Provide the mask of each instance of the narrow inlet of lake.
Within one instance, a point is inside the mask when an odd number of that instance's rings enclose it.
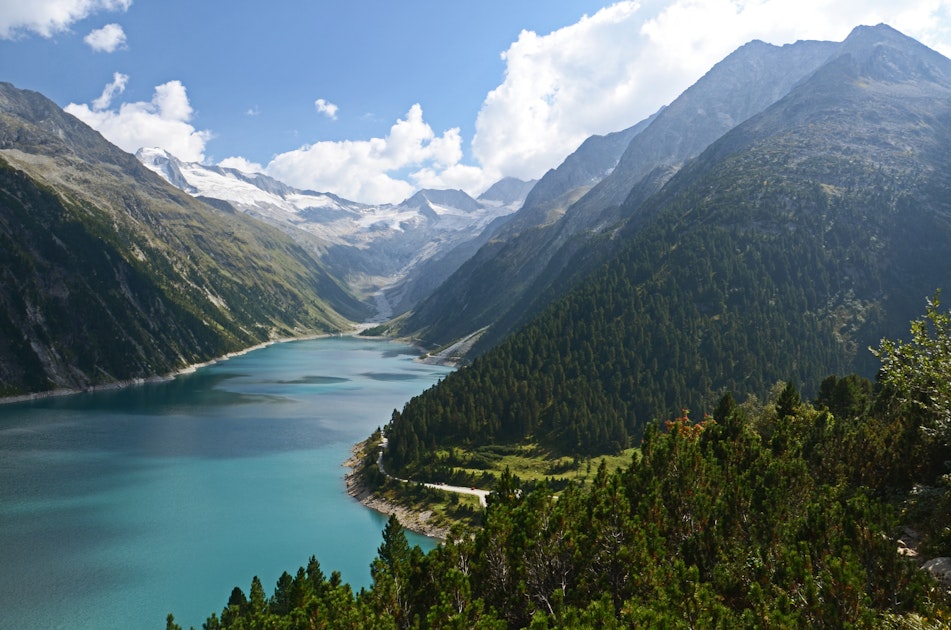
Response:
[[[168,382],[0,406],[0,628],[79,628],[116,629],[162,627],[169,611],[183,627],[199,627],[212,612],[220,613],[235,585],[248,592],[252,577],[258,575],[269,595],[283,571],[293,574],[314,554],[328,577],[334,569],[357,590],[370,584],[369,566],[380,544],[386,518],[360,505],[345,493],[343,464],[353,445],[387,422],[393,412],[451,370],[415,362],[413,348],[394,342],[343,336],[275,344],[201,369]],[[433,541],[412,535],[409,542],[431,549]]]

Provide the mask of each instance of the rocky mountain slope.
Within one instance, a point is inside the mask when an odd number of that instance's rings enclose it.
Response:
[[[630,196],[642,201],[659,189],[682,165],[727,131],[775,102],[829,57],[837,47],[837,43],[804,41],[780,47],[754,41],[738,49],[718,64],[666,108],[618,136],[584,144],[557,169],[541,180],[504,232],[483,247],[399,326],[400,333],[419,338],[426,345],[439,348],[480,330],[487,329],[469,356],[490,347],[569,286],[561,272],[588,238],[625,218],[625,212],[636,212],[636,203],[621,205]],[[579,163],[598,164],[599,178],[590,167],[587,178],[576,178]],[[611,252],[611,242],[599,244],[599,257]],[[541,194],[544,189],[558,193]]]
[[[310,253],[281,232],[234,211],[213,208],[176,189],[41,95],[0,83],[0,374],[0,394],[6,395],[91,386],[159,375],[275,338],[341,330],[352,320],[366,317],[369,310],[337,282]]]

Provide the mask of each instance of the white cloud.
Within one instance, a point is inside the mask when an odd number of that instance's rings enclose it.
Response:
[[[479,167],[456,164],[441,170],[427,167],[420,169],[410,174],[410,178],[418,188],[439,189],[461,189],[474,196],[488,188],[495,180],[487,178],[486,172]]]
[[[625,106],[631,97],[633,79],[645,71],[638,67],[636,14],[638,3],[623,2],[601,10],[592,17],[585,17],[575,24],[541,37],[532,31],[524,31],[502,56],[506,64],[505,78],[502,84],[488,94],[477,119],[473,150],[475,156],[489,172],[532,179],[556,164],[593,133],[618,130],[633,123]]]
[[[662,9],[653,13],[644,23],[643,32],[652,46],[683,68],[694,67],[695,72],[724,56],[740,45],[752,39],[760,39],[776,45],[804,39],[841,41],[855,26],[885,23],[947,54],[951,52],[947,36],[949,0],[837,0],[709,0],[705,2],[678,1],[665,3]],[[945,35],[943,43],[939,34],[942,29]]]
[[[463,139],[456,128],[437,137],[423,119],[418,104],[392,126],[387,136],[363,141],[319,142],[276,156],[266,169],[269,174],[298,187],[329,191],[363,202],[393,202],[409,196],[417,188],[461,188],[475,195],[503,175],[534,179],[558,164],[588,136],[616,131],[637,123],[671,101],[725,56],[754,38],[779,45],[802,39],[843,40],[856,25],[885,22],[946,54],[951,53],[950,0],[759,0],[645,0],[618,2],[544,36],[524,30],[502,55],[505,65],[505,80],[486,96],[476,122],[476,135],[472,140],[473,165],[462,163]],[[314,108],[331,117],[337,115],[336,105],[318,98]]]
[[[239,170],[246,173],[265,173],[265,168],[260,164],[249,161],[245,158],[238,156],[234,156],[223,159],[217,165],[224,168],[231,168]]]
[[[84,38],[84,42],[91,47],[94,51],[101,52],[111,53],[120,48],[125,47],[126,41],[126,36],[124,30],[119,24],[112,23],[92,31]]]
[[[30,32],[46,37],[67,30],[71,24],[99,11],[126,11],[131,5],[133,0],[0,0],[0,38],[6,39]]]
[[[635,123],[667,104],[722,58],[753,38],[780,45],[802,39],[843,40],[854,26],[885,22],[947,55],[951,52],[951,0],[762,0],[645,0],[618,2],[574,24],[542,36],[525,30],[503,55],[506,66],[504,82],[488,94],[478,116],[472,147],[474,156],[488,174],[535,178],[559,163],[588,136],[620,130]]]
[[[334,120],[337,118],[338,106],[321,98],[316,100],[314,104],[318,112],[319,112]]]
[[[276,156],[267,166],[267,174],[298,188],[332,192],[348,199],[369,203],[395,203],[411,195],[417,188],[406,180],[404,173],[416,168],[414,175],[418,181],[439,182],[444,178],[454,181],[471,177],[480,170],[460,165],[462,140],[458,128],[450,129],[438,137],[423,119],[422,107],[415,103],[404,117],[393,124],[386,137],[359,141],[319,142]]]
[[[203,162],[205,146],[212,136],[211,132],[197,130],[190,123],[193,111],[188,99],[185,87],[178,81],[171,81],[156,87],[151,102],[124,103],[117,109],[110,109],[112,99],[124,89],[128,77],[116,72],[113,82],[106,86],[102,95],[91,105],[70,103],[64,109],[100,132],[106,139],[129,152],[134,152],[143,147],[159,147],[187,162]]]
[[[101,95],[91,103],[93,110],[98,111],[107,109],[115,96],[123,93],[127,84],[129,76],[116,72],[113,76],[113,81],[106,85]]]

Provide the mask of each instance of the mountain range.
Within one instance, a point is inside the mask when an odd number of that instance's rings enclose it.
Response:
[[[948,317],[936,312],[951,276],[951,60],[886,25],[856,27],[843,42],[749,43],[726,58],[672,103],[629,129],[591,138],[536,183],[504,180],[476,199],[458,191],[421,191],[399,204],[372,207],[234,170],[184,163],[156,149],[125,154],[41,95],[0,83],[0,397],[104,385],[154,376],[278,338],[355,330],[354,323],[395,316],[377,327],[424,342],[437,360],[458,360],[462,366],[405,405],[365,444],[363,479],[420,494],[423,484],[401,484],[402,478],[493,487],[479,530],[457,529],[429,555],[410,548],[395,516],[385,528],[370,588],[356,593],[335,574],[326,579],[315,558],[294,577],[284,572],[271,599],[255,577],[248,598],[238,587],[208,627],[334,623],[476,627],[764,627],[937,627],[948,620],[948,592],[918,568],[943,574],[949,554],[948,423],[941,396]],[[883,367],[871,349],[907,336],[909,320],[918,338],[938,334]],[[530,452],[536,489],[520,484],[507,464]],[[605,460],[592,472],[590,459],[636,447],[638,452],[613,474]],[[584,470],[580,483],[541,481],[541,476]]]
[[[250,174],[234,169],[183,162],[162,150],[145,148],[136,153],[141,162],[175,186],[200,199],[223,201],[240,211],[282,229],[316,254],[333,274],[364,298],[376,298],[377,318],[384,318],[409,309],[415,304],[414,297],[439,284],[464,261],[461,254],[452,251],[479,238],[484,231],[519,208],[534,183],[513,179],[501,180],[476,200],[461,190],[421,190],[399,204],[369,205],[345,200],[333,194],[295,189],[263,174]]]
[[[438,349],[478,332],[482,341],[468,346],[460,358],[470,358],[492,346],[543,306],[553,296],[572,285],[563,275],[566,262],[591,234],[601,233],[626,217],[625,213],[662,187],[678,169],[730,129],[784,97],[796,83],[814,71],[836,50],[836,43],[807,41],[779,47],[754,40],[725,58],[666,108],[631,128],[611,136],[590,139],[556,169],[545,175],[504,230],[461,267],[442,287],[417,308],[398,329],[401,334],[417,337],[426,345]],[[579,178],[579,164],[602,164]],[[603,256],[611,250],[600,245]],[[623,204],[630,195],[633,203]]]
[[[61,389],[71,390],[157,376],[274,339],[343,330],[372,311],[339,282],[306,249],[280,231],[232,210],[204,204],[169,184],[42,95],[0,83],[0,341],[0,395],[14,395]]]
[[[528,333],[536,347],[518,379],[534,380],[543,360],[566,367],[579,357],[561,345],[569,340],[586,348],[587,362],[602,354],[607,325],[626,358],[606,362],[622,372],[625,425],[617,434],[636,435],[642,420],[683,404],[703,405],[725,389],[761,394],[777,377],[811,382],[821,373],[871,369],[864,348],[886,334],[898,334],[926,297],[947,282],[947,59],[884,25],[857,28],[843,43],[803,41],[781,47],[753,41],[724,59],[668,106],[628,129],[590,139],[537,182],[503,180],[476,199],[460,191],[423,190],[401,203],[374,206],[347,201],[330,193],[298,190],[264,175],[180,161],[161,150],[142,149],[135,160],[40,95],[4,85],[0,94],[0,156],[4,167],[2,325],[0,384],[6,394],[93,385],[155,375],[273,338],[347,329],[355,322],[390,319],[384,329],[420,342],[444,359],[492,361],[494,347],[518,347]],[[585,361],[573,379],[617,379]]]
[[[872,378],[878,365],[869,350],[883,338],[901,338],[935,292],[951,284],[951,61],[886,25],[857,28],[823,60],[772,104],[733,127],[665,178],[646,174],[617,209],[618,223],[583,234],[579,245],[561,260],[546,289],[535,293],[537,312],[516,331],[398,412],[389,426],[388,470],[431,465],[438,449],[450,446],[533,440],[561,453],[606,453],[634,445],[648,424],[690,408],[698,418],[726,393],[767,400],[776,382],[791,382],[810,395],[828,375],[853,373]]]

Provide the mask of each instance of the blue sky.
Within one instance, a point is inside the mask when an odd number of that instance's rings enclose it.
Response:
[[[0,0],[0,80],[41,92],[100,131],[118,146],[133,152],[140,146],[161,146],[182,159],[262,171],[299,187],[333,192],[353,200],[375,203],[399,201],[421,187],[462,188],[475,195],[502,176],[536,178],[559,163],[587,137],[629,127],[671,100],[731,51],[754,37],[778,45],[802,39],[842,40],[855,25],[886,22],[947,55],[951,52],[951,0],[647,0],[620,2],[573,0],[388,0],[229,2],[161,0]]]

